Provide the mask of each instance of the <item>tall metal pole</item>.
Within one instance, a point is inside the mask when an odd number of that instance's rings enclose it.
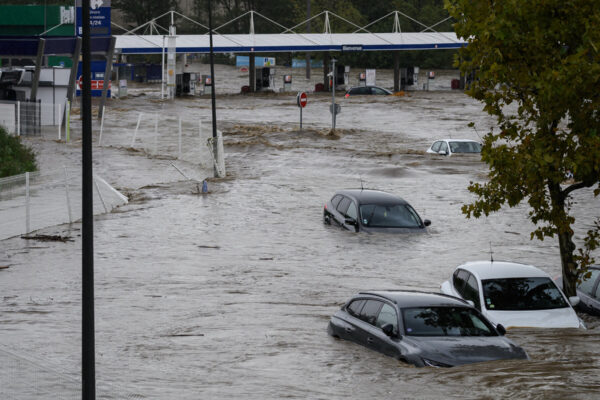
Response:
[[[306,54],[306,79],[310,79],[311,77],[311,65],[310,61],[311,59],[311,55],[308,51]],[[311,4],[311,0],[307,0],[307,20],[308,18],[307,27],[307,33],[310,33],[311,29],[311,23],[310,19],[311,15],[311,10],[310,8]]]
[[[94,315],[94,266],[93,243],[93,191],[92,136],[91,89],[90,4],[90,0],[82,0],[82,104],[81,108],[82,122],[82,232],[82,400],[95,400],[96,396],[95,367],[95,338]]]
[[[216,81],[214,71],[214,62],[212,20],[212,0],[208,0],[208,5],[209,29],[210,52],[210,68],[212,87],[211,93],[212,115],[212,126],[213,148],[213,153],[215,162],[214,165],[214,176],[218,178],[219,174],[217,167],[218,157],[217,128],[216,111],[215,85]]]
[[[331,63],[332,61],[332,72],[331,70],[332,81],[332,130],[335,130],[336,124],[336,111],[335,106],[336,108],[335,99],[335,92],[336,70],[335,66],[336,60],[335,58],[332,58]]]

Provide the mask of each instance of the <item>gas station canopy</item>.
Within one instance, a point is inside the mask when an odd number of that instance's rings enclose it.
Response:
[[[223,34],[213,35],[214,53],[284,52],[312,52],[329,51],[344,52],[394,50],[419,50],[454,49],[466,46],[466,41],[457,38],[455,32],[413,32],[399,33],[333,33],[311,34],[288,33],[274,34]],[[158,54],[168,47],[167,35],[116,35],[115,53],[128,54]],[[176,35],[176,53],[209,53],[209,34],[202,35]]]

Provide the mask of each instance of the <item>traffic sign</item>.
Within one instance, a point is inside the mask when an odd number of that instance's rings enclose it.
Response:
[[[306,106],[307,102],[307,94],[304,92],[299,92],[297,96],[297,103],[298,107],[303,108]]]

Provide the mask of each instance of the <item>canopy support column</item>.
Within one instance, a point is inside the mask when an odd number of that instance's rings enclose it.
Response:
[[[400,51],[394,51],[394,92],[398,92],[400,89],[400,65],[399,67],[400,61]]]
[[[254,53],[250,53],[249,56],[249,82],[250,92],[254,94],[256,87],[256,77],[255,58]]]

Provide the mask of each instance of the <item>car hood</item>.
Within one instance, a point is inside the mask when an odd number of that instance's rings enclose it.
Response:
[[[521,311],[499,311],[485,310],[485,316],[494,324],[502,324],[505,328],[518,327],[553,328],[576,328],[580,327],[580,322],[574,310],[570,306],[565,308],[541,310]]]
[[[426,227],[412,228],[388,228],[366,227],[361,224],[360,230],[361,232],[374,233],[426,233],[427,231]]]
[[[410,343],[411,345],[420,349],[420,357],[447,364],[453,366],[486,361],[508,359],[527,359],[528,357],[525,351],[520,347],[516,345],[506,338],[501,336],[483,337],[424,337],[406,336],[404,340]]]

